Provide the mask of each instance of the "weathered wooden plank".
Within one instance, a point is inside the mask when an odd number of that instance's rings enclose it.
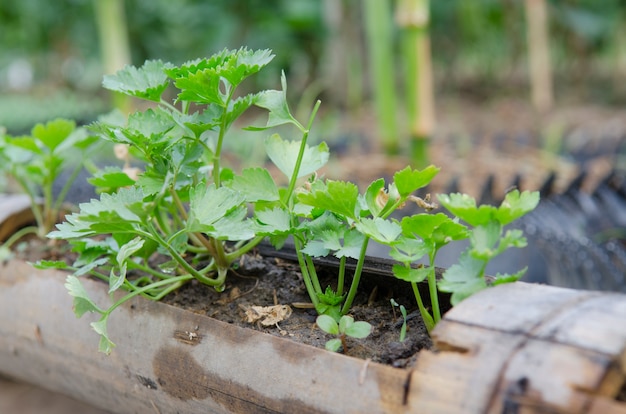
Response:
[[[408,371],[359,360],[250,330],[240,328],[163,304],[139,298],[111,315],[108,332],[117,345],[112,355],[106,356],[97,352],[98,336],[87,327],[94,314],[77,320],[71,310],[71,299],[63,286],[65,274],[61,272],[39,272],[26,265],[13,263],[0,269],[0,372],[118,413],[173,412],[186,413],[209,412],[300,412],[370,413],[403,412]],[[97,303],[108,303],[105,285],[87,280],[84,284]],[[198,341],[180,341],[180,332],[193,332]]]
[[[433,339],[440,352],[421,355],[411,379],[409,405],[429,413],[466,412],[531,412],[586,413],[598,401],[613,398],[623,385],[626,374],[626,303],[624,295],[607,293],[579,291],[518,283],[495,287],[468,299],[448,313],[433,333]],[[619,407],[621,403],[615,402],[611,407]]]

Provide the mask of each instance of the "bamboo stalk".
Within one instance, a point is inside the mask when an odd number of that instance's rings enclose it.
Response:
[[[406,98],[407,114],[411,139],[410,143],[412,159],[417,168],[426,166],[428,162],[428,143],[434,130],[435,120],[434,97],[430,43],[428,28],[429,24],[429,0],[400,0],[396,12],[396,22],[403,31],[403,38],[405,70]]]
[[[527,35],[529,67],[532,103],[537,111],[541,113],[548,111],[553,105],[553,91],[551,67],[549,49],[548,18],[548,14],[545,0],[525,0],[525,5],[527,21]]]
[[[393,63],[391,6],[389,0],[364,0],[365,26],[369,50],[368,57],[374,96],[376,116],[378,120],[379,132],[385,151],[389,154],[397,153],[399,148],[398,141],[398,128],[396,118],[396,105],[395,80]]]
[[[122,68],[131,62],[130,46],[129,41],[124,6],[124,0],[94,0],[95,19],[98,27],[103,68],[105,74],[111,74]],[[127,109],[129,102],[126,96],[118,93],[112,93],[115,107],[123,110]]]

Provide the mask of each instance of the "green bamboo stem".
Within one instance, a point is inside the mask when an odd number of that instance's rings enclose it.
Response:
[[[553,92],[549,45],[548,22],[548,13],[545,0],[526,0],[525,4],[527,23],[528,53],[532,103],[536,110],[541,113],[545,112],[553,106]]]
[[[428,28],[429,24],[429,0],[400,0],[396,12],[396,22],[402,29],[403,58],[405,66],[405,84],[407,117],[410,135],[410,149],[413,162],[416,168],[422,168],[428,165],[428,144],[434,128],[434,100],[430,43]]]
[[[105,74],[111,74],[122,68],[131,62],[130,45],[127,28],[126,19],[124,8],[124,0],[94,0],[95,17],[99,34],[101,52]],[[125,95],[114,92],[113,97],[115,107],[125,112],[130,109],[130,99]]]
[[[396,101],[393,51],[392,42],[392,26],[391,5],[389,0],[364,0],[365,25],[369,54],[368,58],[373,89],[376,116],[379,124],[379,132],[385,151],[389,154],[397,153],[399,149],[398,128],[396,118]]]

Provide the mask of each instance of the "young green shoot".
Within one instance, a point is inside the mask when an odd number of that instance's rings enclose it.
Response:
[[[402,342],[406,339],[407,327],[407,313],[406,308],[402,305],[398,304],[393,298],[390,301],[394,315],[394,319],[396,319],[395,310],[396,307],[398,307],[401,313],[403,320],[403,322],[401,328],[399,337],[399,341]]]
[[[362,321],[355,322],[353,317],[346,315],[342,315],[338,323],[332,316],[324,314],[317,316],[316,323],[323,331],[336,337],[326,342],[325,348],[330,351],[337,352],[342,349],[344,354],[348,354],[347,337],[358,339],[363,339],[370,335],[372,327],[369,323]]]
[[[329,160],[329,149],[324,141],[313,146],[307,141],[321,102],[316,102],[305,125],[294,118],[287,102],[286,75],[281,75],[281,90],[267,90],[239,95],[241,83],[267,66],[274,57],[269,50],[252,51],[245,48],[222,51],[178,66],[152,59],[139,68],[129,66],[103,80],[105,88],[150,102],[150,108],[123,117],[107,116],[88,127],[100,139],[116,144],[125,166],[111,166],[96,172],[90,182],[100,190],[100,198],[84,203],[47,237],[67,240],[78,255],[74,263],[41,260],[36,266],[58,268],[73,272],[67,283],[77,317],[92,311],[101,316],[92,326],[100,336],[100,350],[109,354],[114,345],[107,333],[106,325],[112,310],[137,294],[156,301],[192,279],[223,292],[230,267],[267,237],[277,249],[292,239],[306,290],[319,315],[318,326],[337,337],[326,345],[330,350],[347,349],[345,337],[362,338],[368,335],[372,326],[347,316],[355,300],[370,240],[390,247],[394,276],[410,282],[420,311],[429,332],[441,318],[437,289],[452,292],[453,304],[484,286],[484,267],[487,261],[510,246],[521,247],[526,242],[517,229],[502,234],[502,227],[535,207],[539,196],[510,192],[500,208],[478,207],[462,195],[440,196],[441,203],[459,218],[452,219],[443,214],[418,214],[398,220],[390,218],[391,214],[411,202],[428,212],[436,207],[427,196],[420,198],[415,193],[428,185],[440,170],[432,165],[420,170],[407,167],[395,173],[390,183],[381,178],[370,183],[362,194],[355,182],[319,179],[317,172]],[[40,179],[45,205],[37,220],[47,227],[49,211],[59,207],[59,201],[45,201],[51,193],[50,181],[57,175],[62,150],[69,146],[84,148],[90,142],[73,134],[73,124],[57,121],[34,129],[32,138],[1,141],[17,172],[20,158],[43,160],[24,170]],[[286,139],[273,132],[264,140],[266,155],[288,182],[285,187],[279,186],[266,167],[254,166],[235,171],[224,154],[232,126],[240,124],[240,116],[254,105],[269,112],[265,125],[244,128],[262,132],[285,124],[296,128],[296,140]],[[449,269],[441,282],[435,279],[435,256],[446,243],[469,237],[472,244],[457,266]],[[108,283],[110,295],[121,289],[129,292],[106,309],[95,306],[82,287],[81,276],[90,275]],[[330,286],[321,286],[314,259],[331,254],[340,260],[336,279]],[[428,281],[431,312],[420,295],[418,283]],[[346,273],[346,260],[357,260],[351,281]],[[499,277],[496,284],[516,279],[519,274]],[[178,90],[175,100],[168,99],[170,89]],[[425,255],[429,264],[415,266]],[[474,227],[471,231],[460,223],[460,219]],[[401,341],[406,335],[406,323],[401,333]],[[399,307],[406,321],[406,309]],[[153,266],[155,256],[160,264]]]
[[[0,137],[0,160],[3,170],[11,176],[19,185],[24,193],[29,197],[32,211],[36,224],[36,228],[30,228],[21,233],[34,232],[43,239],[48,232],[52,230],[57,222],[67,193],[74,182],[83,166],[82,162],[75,162],[76,159],[83,160],[95,140],[87,134],[83,128],[77,128],[74,121],[59,118],[45,123],[39,123],[32,128],[30,135],[20,136],[7,136]],[[55,183],[66,170],[70,171],[59,192],[55,193],[53,189]]]

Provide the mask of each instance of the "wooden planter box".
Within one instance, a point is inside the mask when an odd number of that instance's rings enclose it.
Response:
[[[111,315],[108,332],[118,345],[109,357],[97,352],[98,336],[88,328],[89,315],[77,320],[71,309],[71,299],[64,287],[64,272],[36,270],[24,263],[13,261],[0,268],[0,372],[115,412],[124,413],[162,412],[195,413],[201,412],[404,413],[560,412],[564,413],[611,412],[626,413],[626,404],[613,399],[623,385],[626,372],[626,295],[588,292],[520,283],[495,287],[473,296],[449,312],[433,334],[438,352],[422,352],[413,370],[398,369],[337,354],[248,329],[244,329],[164,304],[137,298]],[[85,286],[96,301],[108,301],[105,284],[86,281]]]
[[[97,317],[89,314],[78,320],[71,311],[72,299],[64,288],[66,274],[59,271],[40,271],[20,261],[11,261],[0,266],[0,373],[74,398],[117,413],[273,413],[533,413],[626,413],[624,398],[615,399],[618,393],[625,394],[626,360],[626,295],[574,290],[521,283],[493,287],[471,297],[447,313],[432,335],[437,350],[420,352],[416,366],[408,370],[360,360],[225,323],[164,304],[138,297],[115,311],[109,321],[109,335],[117,345],[110,357],[97,352],[98,337],[87,325]],[[85,279],[85,286],[96,303],[109,303],[105,284]]]

